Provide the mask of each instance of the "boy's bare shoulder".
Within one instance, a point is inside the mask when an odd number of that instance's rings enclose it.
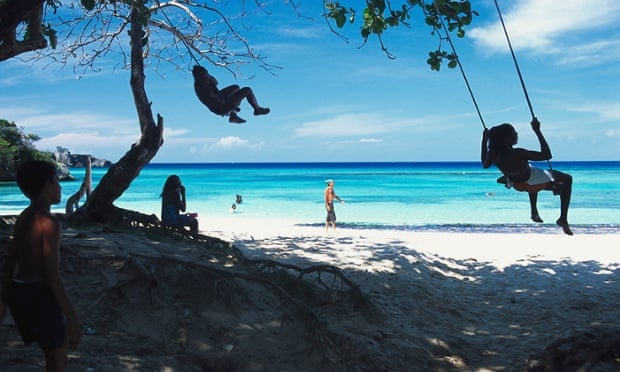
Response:
[[[61,224],[59,219],[49,213],[41,212],[34,210],[30,210],[26,209],[16,219],[14,227],[14,238],[16,239],[36,233],[42,234],[51,232],[60,231]]]

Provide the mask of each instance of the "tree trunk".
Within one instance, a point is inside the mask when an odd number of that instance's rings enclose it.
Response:
[[[130,36],[131,48],[131,77],[130,82],[140,125],[141,137],[119,161],[110,167],[90,196],[85,204],[75,215],[91,221],[105,222],[116,217],[113,203],[129,187],[131,183],[139,174],[141,170],[156,154],[163,143],[163,118],[158,114],[156,123],[155,123],[144,85],[145,78],[144,71],[143,48],[143,21],[147,16],[139,13],[145,8],[138,3],[132,7]]]
[[[0,61],[6,60],[26,52],[42,49],[47,47],[47,42],[41,33],[42,15],[44,0],[0,0]],[[27,22],[30,35],[26,40],[16,41],[16,29],[21,22]]]

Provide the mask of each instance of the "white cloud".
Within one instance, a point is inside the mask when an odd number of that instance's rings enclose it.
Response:
[[[172,138],[181,136],[189,132],[187,129],[172,129],[174,128],[165,127],[164,130],[164,139],[168,138]]]
[[[591,103],[584,103],[572,105],[567,105],[566,108],[567,111],[575,112],[579,112],[592,113],[597,115],[601,118],[612,121],[620,121],[620,102],[595,102]]]
[[[358,142],[365,143],[379,143],[384,142],[380,139],[372,138],[363,138]]]
[[[284,36],[296,38],[307,39],[317,39],[321,37],[324,37],[325,33],[325,29],[321,28],[311,27],[298,28],[290,27],[281,27],[278,31],[279,34]]]
[[[460,114],[437,115],[433,114],[416,117],[412,117],[410,113],[406,113],[402,116],[387,116],[382,114],[366,113],[340,113],[321,120],[311,121],[301,124],[295,129],[292,138],[323,138],[330,139],[338,137],[345,138],[360,137],[365,138],[361,140],[355,139],[356,142],[375,142],[383,140],[376,139],[374,135],[383,134],[391,136],[408,136],[414,133],[440,133],[446,130],[453,130],[454,122],[463,122],[463,118],[472,118],[472,113]]]
[[[7,107],[0,106],[0,110],[7,119],[14,122],[20,127],[24,127],[24,132],[37,134],[41,139],[34,143],[37,148],[43,150],[54,151],[57,146],[64,147],[75,153],[86,153],[112,160],[129,149],[131,145],[136,142],[140,135],[140,131],[136,119],[130,119],[109,115],[86,112],[78,112],[54,113],[49,109],[41,105],[35,108],[16,105],[6,101]]]
[[[214,145],[213,143],[213,147],[228,148],[240,147],[247,146],[249,142],[248,141],[235,136],[230,136],[226,137],[223,137],[218,140]]]
[[[374,64],[371,62],[366,64],[360,64],[360,66],[351,66],[350,70],[351,78],[357,82],[364,81],[376,81],[380,79],[403,81],[425,79],[428,75],[428,69],[426,66],[416,65],[398,65],[397,73],[394,66],[382,64]]]
[[[49,129],[55,132],[64,131],[96,130],[103,132],[113,132],[119,135],[129,135],[140,131],[136,119],[130,119],[102,114],[83,112],[52,113],[42,106],[35,108],[20,106],[11,106],[9,107],[0,107],[0,111],[6,117],[15,122],[18,126],[23,127],[29,131],[35,131],[39,134]]]
[[[588,43],[577,45],[569,45],[565,46],[563,51],[557,55],[558,60],[558,64],[569,64],[594,65],[609,61],[616,61],[620,60],[620,40],[616,39],[614,40],[608,40],[592,41]]]
[[[407,126],[410,122],[399,119],[389,118],[376,114],[342,114],[322,120],[308,122],[303,124],[294,131],[294,137],[348,137],[373,134],[391,132]]]
[[[131,148],[129,147],[138,140],[137,135],[133,137],[124,137],[120,138],[115,135],[108,135],[97,132],[83,132],[77,133],[73,132],[71,133],[63,133],[41,139],[35,143],[36,148],[46,151],[54,151],[57,146],[66,148],[75,154],[90,154],[96,157],[114,161]]]
[[[2,117],[6,120],[13,121],[19,126],[24,126],[20,119],[22,118],[41,114],[43,111],[40,109],[35,107],[15,106],[11,105],[9,101],[6,106],[0,106],[0,112],[2,112]],[[29,98],[25,97],[23,99],[27,100]],[[1,103],[5,102],[0,102]]]
[[[615,50],[610,48],[617,48],[617,33],[603,32],[597,35],[594,31],[611,31],[620,16],[620,2],[616,0],[601,0],[593,3],[580,0],[528,0],[513,3],[512,7],[508,9],[502,9],[502,14],[512,45],[514,49],[525,49],[539,54],[569,56],[598,55],[600,50]],[[507,49],[507,43],[499,20],[491,24],[481,27],[472,28],[468,33],[477,43],[482,50],[504,53]]]
[[[80,151],[91,148],[104,148],[117,145],[121,145],[127,148],[138,139],[138,134],[133,137],[128,136],[122,139],[115,135],[111,134],[104,134],[94,131],[92,132],[65,132],[50,137],[46,137],[36,142],[38,148],[55,149],[56,146],[60,146],[68,148],[73,152],[76,149],[83,149]]]
[[[20,81],[19,77],[12,75],[8,76],[6,76],[0,79],[0,87],[9,87],[14,86],[20,83]]]
[[[229,136],[216,139],[210,139],[204,138],[193,141],[186,139],[181,141],[175,140],[174,145],[178,145],[179,143],[183,143],[185,148],[192,154],[200,155],[207,154],[212,154],[220,152],[244,150],[256,151],[262,149],[265,143],[264,142],[252,143],[250,141],[234,136]]]

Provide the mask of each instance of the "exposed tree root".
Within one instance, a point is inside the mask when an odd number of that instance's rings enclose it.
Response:
[[[376,322],[381,320],[382,312],[375,302],[368,296],[338,268],[330,265],[316,265],[307,268],[266,259],[249,259],[233,244],[203,235],[191,235],[188,230],[163,227],[155,215],[146,215],[136,212],[115,208],[108,218],[113,224],[102,225],[102,229],[128,228],[146,231],[152,239],[170,239],[174,237],[189,240],[188,244],[198,244],[210,250],[215,249],[219,252],[209,252],[220,257],[214,264],[208,260],[198,260],[188,257],[160,252],[155,257],[151,254],[145,255],[137,251],[125,251],[123,255],[108,257],[122,262],[119,268],[131,267],[132,276],[118,282],[108,278],[102,294],[88,308],[97,308],[103,299],[110,296],[110,292],[114,292],[139,280],[146,282],[150,291],[156,289],[158,280],[157,269],[164,262],[168,265],[179,265],[188,269],[208,272],[212,279],[211,296],[232,310],[238,307],[239,299],[235,297],[237,279],[260,285],[267,289],[279,299],[283,321],[301,321],[312,340],[315,349],[320,351],[327,362],[336,364],[345,360],[352,347],[346,338],[330,330],[330,325],[321,317],[319,309],[328,306],[335,306],[362,314],[368,320]],[[77,247],[70,247],[75,252]]]

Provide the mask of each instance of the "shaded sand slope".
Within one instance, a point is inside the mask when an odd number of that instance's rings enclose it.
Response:
[[[70,354],[69,371],[169,370],[182,371],[293,371],[340,370],[358,371],[463,370],[526,370],[529,356],[539,353],[554,340],[587,330],[620,328],[620,292],[617,254],[611,245],[619,236],[583,236],[581,243],[587,246],[603,245],[612,252],[607,259],[573,259],[569,250],[557,257],[521,253],[501,260],[485,250],[449,254],[455,242],[507,249],[524,239],[545,248],[550,235],[468,234],[407,234],[400,232],[353,231],[339,230],[336,235],[325,235],[322,229],[278,226],[278,233],[265,226],[246,226],[243,234],[224,226],[214,226],[210,235],[230,241],[248,257],[270,259],[304,268],[325,264],[336,265],[370,300],[376,307],[365,307],[332,275],[308,276],[321,291],[282,279],[276,283],[304,304],[319,318],[309,320],[306,312],[269,285],[241,278],[256,268],[238,263],[228,242],[207,237],[198,242],[160,231],[101,227],[68,228],[63,232],[61,271],[86,329],[80,349]],[[40,370],[42,357],[36,347],[23,348],[10,319],[0,326],[0,366],[9,371]],[[10,232],[10,224],[1,226],[3,251]],[[614,370],[618,363],[613,361],[598,364],[598,370]],[[226,273],[240,273],[236,279],[226,278]]]

